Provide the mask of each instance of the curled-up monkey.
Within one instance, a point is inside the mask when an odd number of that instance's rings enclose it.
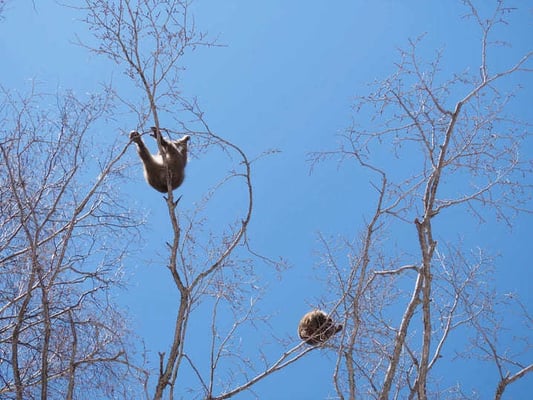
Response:
[[[331,317],[330,317],[324,312],[320,310],[314,310],[305,314],[300,321],[298,327],[298,333],[300,338],[308,344],[315,345],[322,343],[326,341],[335,334],[341,331],[343,327],[342,325],[335,325]]]
[[[181,139],[175,140],[167,140],[162,137],[160,131],[152,127],[153,134],[152,135],[156,140],[160,139],[161,149],[156,155],[151,154],[137,131],[130,131],[130,139],[136,144],[139,155],[143,163],[144,173],[145,178],[148,184],[158,191],[163,193],[167,193],[167,175],[166,168],[163,161],[165,159],[170,176],[171,189],[173,190],[179,187],[183,183],[185,175],[185,166],[187,162],[187,144],[190,138],[190,135],[184,135]],[[162,151],[165,156],[163,159]]]

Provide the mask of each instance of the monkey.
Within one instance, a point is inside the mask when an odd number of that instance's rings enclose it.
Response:
[[[309,345],[316,345],[326,341],[335,334],[339,332],[343,329],[343,325],[335,325],[332,319],[324,312],[320,310],[314,310],[305,314],[300,321],[298,327],[298,331],[299,337]]]
[[[180,186],[183,182],[185,177],[185,167],[187,160],[187,144],[190,138],[190,135],[184,135],[181,139],[175,140],[166,140],[162,137],[160,132],[155,127],[151,127],[153,133],[151,134],[156,140],[160,139],[161,146],[161,150],[165,155],[165,159],[169,169],[171,189],[174,190]],[[163,193],[167,193],[167,174],[162,155],[159,151],[156,155],[152,155],[144,143],[140,134],[136,131],[131,131],[129,137],[136,144],[138,152],[143,164],[145,178],[148,184],[158,191]]]

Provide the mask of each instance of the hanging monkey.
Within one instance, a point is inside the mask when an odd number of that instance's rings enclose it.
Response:
[[[190,135],[184,135],[181,139],[175,140],[167,140],[162,137],[160,131],[152,126],[152,135],[161,145],[161,149],[157,154],[152,155],[144,143],[138,131],[130,131],[130,139],[136,144],[139,155],[143,163],[145,178],[148,184],[158,191],[163,193],[167,193],[167,169],[162,161],[165,160],[170,176],[171,189],[174,190],[182,184],[185,176],[185,167],[187,160],[187,144],[190,138]],[[161,151],[165,155],[164,159]]]

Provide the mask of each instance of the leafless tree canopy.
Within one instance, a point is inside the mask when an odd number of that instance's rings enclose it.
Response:
[[[459,215],[463,222],[485,222],[495,217],[510,226],[516,213],[532,211],[527,209],[531,184],[523,177],[531,175],[531,162],[521,158],[519,151],[526,138],[528,127],[506,114],[506,108],[514,93],[501,91],[502,81],[510,76],[530,72],[533,52],[506,61],[507,67],[494,71],[489,61],[498,44],[492,31],[504,24],[511,10],[497,1],[493,14],[487,17],[480,14],[473,3],[465,1],[468,20],[478,26],[482,34],[479,70],[453,75],[448,78],[441,73],[441,52],[430,63],[419,58],[419,51],[424,42],[423,38],[412,40],[400,56],[395,72],[385,80],[376,83],[369,94],[358,99],[354,108],[354,125],[342,135],[340,149],[310,155],[312,163],[339,156],[343,160],[356,160],[360,171],[367,172],[377,199],[375,209],[359,238],[346,247],[321,237],[325,249],[324,262],[331,270],[331,284],[339,298],[336,311],[345,315],[344,336],[338,350],[338,359],[334,380],[339,398],[408,398],[469,397],[458,388],[442,389],[432,372],[443,356],[456,350],[445,350],[451,336],[458,334],[472,338],[462,351],[462,355],[477,356],[495,366],[500,379],[495,384],[495,398],[499,398],[507,386],[533,369],[527,334],[522,352],[510,358],[506,356],[507,349],[497,347],[498,338],[505,333],[500,324],[498,301],[491,286],[490,270],[493,264],[491,254],[481,250],[470,250],[455,238],[442,238],[436,225],[448,216]],[[405,232],[404,225],[411,226],[411,241],[401,238],[406,250],[396,255],[388,251],[390,231]],[[345,265],[341,256],[348,251],[351,264]],[[524,308],[519,308],[528,322],[531,318]],[[377,160],[387,158],[387,167],[383,167]]]
[[[439,223],[449,216],[458,216],[466,223],[500,221],[511,227],[514,216],[529,212],[531,161],[522,159],[519,151],[528,135],[528,126],[505,112],[515,93],[503,90],[505,79],[530,72],[533,52],[506,61],[506,67],[493,69],[490,57],[499,48],[495,28],[505,25],[512,10],[497,0],[492,15],[482,15],[471,1],[465,0],[466,20],[481,29],[479,65],[467,72],[446,76],[441,73],[442,52],[429,62],[419,57],[424,38],[409,41],[392,75],[374,84],[369,94],[358,99],[354,107],[354,123],[341,137],[339,148],[310,155],[312,167],[332,158],[355,162],[357,173],[368,177],[376,200],[359,235],[338,242],[321,235],[322,263],[330,273],[324,304],[330,304],[332,334],[319,346],[284,343],[282,352],[274,358],[259,346],[251,351],[240,338],[244,328],[274,332],[258,308],[263,288],[254,270],[259,264],[283,268],[283,263],[255,252],[248,230],[254,211],[253,165],[263,154],[251,156],[226,133],[211,128],[197,99],[184,97],[180,90],[185,54],[197,48],[218,45],[197,27],[187,0],[87,0],[73,4],[92,36],[78,38],[78,44],[118,66],[130,86],[105,85],[104,93],[83,99],[67,91],[53,96],[41,94],[36,86],[27,95],[0,89],[0,397],[13,399],[82,398],[177,398],[228,399],[253,388],[256,384],[319,348],[337,355],[333,381],[338,399],[375,398],[475,398],[460,387],[441,387],[437,370],[445,358],[472,357],[495,369],[494,399],[500,399],[507,388],[533,370],[530,336],[532,316],[518,298],[509,296],[501,301],[492,284],[493,254],[446,235]],[[135,151],[123,129],[109,132],[109,116],[118,109],[131,120],[128,130],[145,131],[151,126],[174,139],[188,134],[192,158],[217,160],[203,198],[193,205],[174,196],[171,173],[165,169],[167,190],[158,206],[166,208],[166,258],[154,252],[153,263],[168,274],[174,290],[173,336],[161,339],[160,348],[142,354],[124,314],[112,300],[121,283],[123,261],[136,240],[144,235],[139,209],[133,212],[117,190],[124,168],[123,155]],[[500,346],[507,310],[518,310],[528,330],[516,333],[514,353]],[[188,347],[194,336],[193,317],[208,309],[209,321],[194,321],[208,337],[200,355]],[[464,347],[448,349],[451,337],[464,337]],[[221,217],[217,210],[229,203],[231,211]],[[399,252],[391,251],[397,231]]]
[[[196,29],[195,22],[189,11],[190,2],[177,0],[155,1],[100,1],[88,0],[82,10],[87,15],[85,21],[97,40],[97,45],[80,43],[97,54],[108,57],[119,64],[138,91],[138,100],[117,93],[123,104],[136,115],[141,129],[148,121],[158,130],[163,129],[170,134],[190,135],[194,156],[216,157],[217,169],[212,173],[218,180],[207,190],[203,200],[192,209],[182,208],[170,190],[165,196],[172,235],[167,244],[169,253],[166,266],[175,286],[178,305],[173,337],[168,349],[160,349],[153,399],[160,399],[167,393],[171,397],[191,388],[202,397],[208,399],[224,399],[248,389],[258,381],[299,359],[309,350],[300,345],[285,353],[276,360],[269,360],[258,350],[256,355],[257,361],[253,362],[236,347],[241,328],[265,321],[255,308],[260,295],[253,267],[256,260],[279,266],[279,264],[259,255],[252,250],[246,234],[253,210],[253,186],[251,168],[254,161],[237,145],[211,129],[197,101],[182,97],[179,88],[179,78],[183,70],[182,59],[185,53],[199,46],[212,46],[217,45]],[[209,372],[202,375],[199,361],[189,355],[186,346],[190,335],[188,322],[199,306],[212,308],[212,319],[204,330],[211,334],[208,348]],[[231,203],[239,207],[217,226],[206,223],[220,198],[224,198],[230,192]],[[180,372],[186,367],[197,378],[196,382],[180,382]],[[228,324],[220,315],[230,315],[232,323]]]
[[[82,102],[70,93],[59,94],[56,98],[39,94],[35,88],[33,92],[25,95],[1,89],[0,194],[0,393],[2,398],[30,399],[63,398],[83,398],[86,394],[130,397],[128,385],[137,379],[130,368],[127,355],[131,348],[131,341],[125,318],[109,297],[111,290],[116,290],[121,278],[121,261],[128,248],[127,231],[134,240],[135,228],[139,223],[119,201],[113,187],[121,168],[119,161],[126,147],[110,148],[106,159],[95,160],[89,151],[94,125],[108,112],[108,98],[95,96]],[[57,108],[44,109],[42,105],[53,100]]]

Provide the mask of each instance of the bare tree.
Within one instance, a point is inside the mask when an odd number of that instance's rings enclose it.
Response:
[[[124,166],[120,162],[127,146],[99,142],[104,158],[95,159],[89,151],[95,143],[94,133],[97,124],[111,109],[108,95],[92,96],[82,101],[69,92],[53,96],[41,94],[35,86],[27,96],[1,88],[0,110],[1,130],[0,143],[0,397],[18,399],[83,398],[87,395],[130,399],[135,391],[142,391],[143,372],[129,361],[132,341],[123,314],[109,296],[121,283],[121,263],[130,243],[135,242],[136,228],[140,221],[130,213],[115,187]],[[57,107],[44,107],[55,102]]]
[[[447,215],[458,216],[466,224],[469,215],[481,222],[492,221],[493,216],[509,225],[517,213],[531,213],[528,204],[531,185],[524,178],[531,174],[531,161],[522,159],[519,150],[526,139],[528,126],[505,114],[514,93],[502,90],[505,78],[531,72],[532,51],[516,59],[506,60],[507,67],[498,70],[491,68],[491,57],[500,44],[494,36],[495,29],[505,25],[511,10],[501,1],[495,1],[492,15],[483,16],[471,0],[466,0],[467,18],[479,27],[481,34],[479,67],[472,72],[456,73],[446,80],[441,71],[442,52],[438,52],[433,62],[425,63],[418,56],[424,38],[410,41],[407,49],[401,52],[396,72],[384,80],[376,83],[373,91],[359,99],[354,108],[359,122],[342,135],[340,149],[310,155],[313,163],[340,156],[341,161],[354,160],[362,171],[370,177],[377,201],[364,230],[358,238],[340,247],[323,236],[324,262],[331,270],[331,283],[338,300],[334,311],[344,316],[346,329],[338,344],[338,358],[334,375],[334,383],[339,398],[412,398],[423,399],[456,396],[467,398],[460,388],[444,389],[437,385],[438,376],[433,373],[453,335],[468,335],[472,341],[464,347],[463,354],[475,355],[496,365],[500,379],[495,385],[495,398],[499,399],[506,387],[533,370],[530,334],[523,332],[524,350],[508,358],[506,349],[498,347],[498,338],[504,334],[494,291],[489,284],[493,256],[481,250],[468,250],[467,245],[438,233]],[[403,238],[395,241],[405,248],[403,252],[394,255],[389,249],[394,244],[389,237],[400,231]],[[524,306],[522,310],[531,329],[531,317]],[[348,251],[350,263],[346,266],[342,257]],[[368,115],[368,125],[362,122]]]
[[[247,355],[238,348],[242,327],[265,323],[266,316],[261,315],[256,306],[263,289],[254,272],[254,265],[261,261],[279,267],[283,264],[260,256],[252,250],[246,233],[253,213],[252,165],[259,157],[252,159],[237,145],[211,129],[197,100],[184,98],[180,92],[179,81],[184,69],[182,56],[200,46],[216,46],[215,42],[196,29],[195,21],[190,12],[190,2],[181,0],[147,1],[107,1],[87,0],[81,10],[85,15],[84,20],[96,39],[96,45],[80,39],[81,45],[100,55],[108,57],[122,67],[134,86],[138,97],[117,93],[123,104],[137,118],[138,130],[147,132],[147,122],[169,135],[190,134],[192,156],[213,160],[216,169],[211,172],[216,179],[201,201],[190,208],[175,198],[170,186],[165,198],[172,233],[168,241],[168,258],[164,263],[175,285],[177,304],[173,337],[168,347],[160,350],[152,397],[156,400],[192,391],[193,396],[208,399],[226,399],[251,388],[258,381],[296,361],[312,349],[300,343],[273,360],[257,349],[254,355]],[[202,331],[209,333],[206,344],[208,372],[204,372],[205,359],[192,357],[186,349],[191,333],[189,322],[193,314],[200,307],[210,307],[212,318]],[[232,206],[225,219],[214,224],[209,223],[213,211],[229,202]],[[180,379],[184,367],[197,378],[196,382]]]

